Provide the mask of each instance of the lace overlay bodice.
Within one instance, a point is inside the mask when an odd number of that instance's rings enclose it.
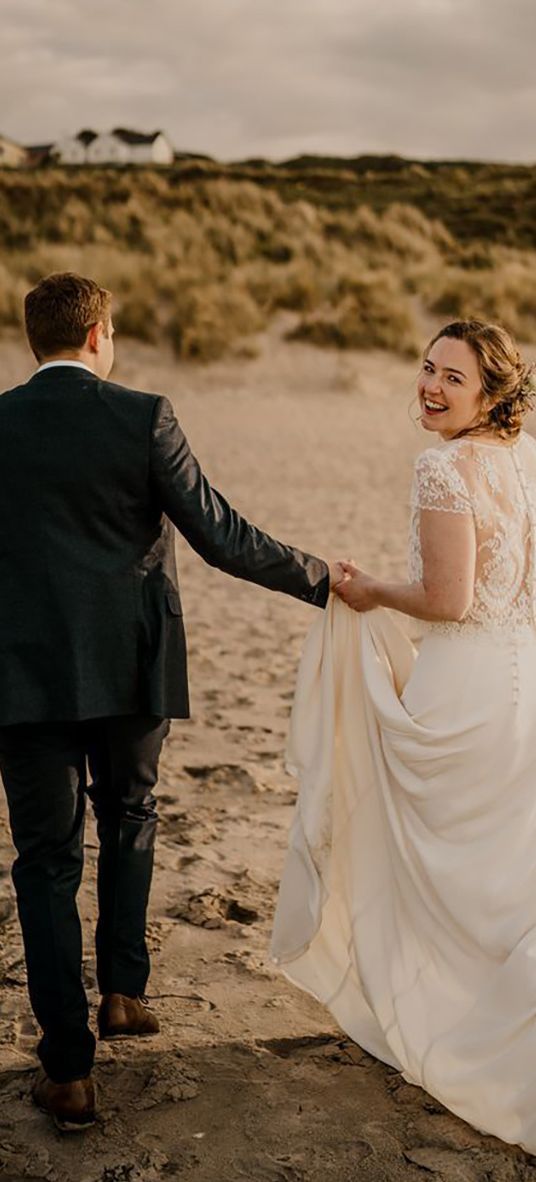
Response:
[[[420,542],[420,512],[424,510],[470,515],[475,523],[476,554],[473,603],[461,622],[446,621],[428,624],[430,630],[458,634],[496,633],[498,637],[515,637],[536,633],[536,581],[535,558],[536,518],[536,441],[524,431],[514,444],[502,446],[468,437],[429,448],[418,457],[415,467],[412,491],[409,560],[410,581],[419,582],[423,573]]]

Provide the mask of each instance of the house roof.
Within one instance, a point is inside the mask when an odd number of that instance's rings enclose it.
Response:
[[[20,143],[5,135],[0,132],[0,142],[19,148],[24,151],[25,150]]]
[[[92,130],[88,129],[83,129],[77,134],[76,139],[82,143],[86,146],[92,142],[97,138],[97,133]]]
[[[133,130],[122,128],[114,128],[111,134],[126,144],[149,144],[154,142],[157,137],[163,133],[159,130],[152,133],[141,133]]]

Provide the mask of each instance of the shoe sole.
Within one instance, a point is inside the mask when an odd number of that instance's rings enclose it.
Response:
[[[123,1039],[136,1038],[142,1038],[155,1037],[156,1034],[161,1033],[158,1031],[149,1031],[133,1032],[113,1032],[99,1035],[100,1041],[115,1041]]]
[[[61,1121],[58,1117],[54,1116],[53,1119],[55,1125],[61,1133],[82,1133],[96,1124],[96,1117],[93,1118],[83,1123],[66,1121]],[[41,1108],[41,1111],[46,1112],[47,1110]]]
[[[95,1112],[87,1119],[83,1121],[63,1120],[39,1102],[34,1093],[32,1092],[31,1097],[34,1104],[39,1111],[50,1118],[59,1131],[63,1133],[81,1133],[94,1126],[97,1121],[97,1116]]]
[[[34,1099],[34,1103],[40,1112],[52,1119],[53,1122],[60,1132],[70,1133],[83,1132],[96,1124],[96,1115],[83,1122],[79,1122],[62,1120],[48,1109]]]

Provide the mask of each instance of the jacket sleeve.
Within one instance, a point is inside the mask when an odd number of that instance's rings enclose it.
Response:
[[[150,479],[153,492],[162,509],[190,544],[206,562],[229,574],[287,594],[321,607],[326,605],[329,595],[329,569],[324,561],[275,540],[243,518],[207,480],[191,450],[167,398],[158,397],[153,414],[150,447]]]

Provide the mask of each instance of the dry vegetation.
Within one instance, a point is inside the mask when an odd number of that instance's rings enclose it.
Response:
[[[225,167],[208,162],[186,163],[169,170],[51,169],[0,172],[0,326],[20,323],[23,292],[37,279],[53,270],[73,269],[92,276],[115,292],[117,325],[122,331],[148,342],[169,338],[178,356],[209,360],[237,347],[263,327],[278,309],[291,309],[297,316],[290,337],[337,348],[384,347],[412,357],[420,349],[425,316],[480,315],[497,319],[526,341],[536,337],[536,169],[470,165],[421,165],[386,158],[356,161],[299,160],[278,167],[259,162]]]

